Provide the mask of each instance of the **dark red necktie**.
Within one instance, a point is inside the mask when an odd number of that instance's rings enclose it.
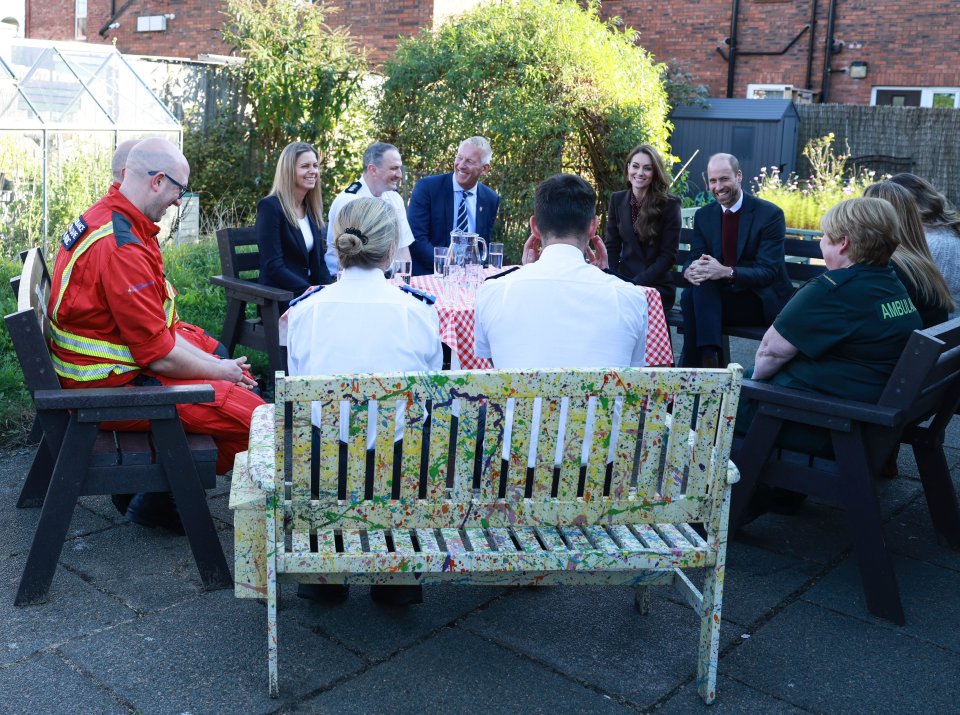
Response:
[[[722,218],[721,232],[722,246],[722,262],[724,266],[735,267],[736,265],[739,218],[739,214],[729,211],[723,211]]]

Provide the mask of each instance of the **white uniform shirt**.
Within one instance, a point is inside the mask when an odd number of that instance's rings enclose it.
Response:
[[[386,281],[380,269],[347,268],[340,280],[294,306],[285,313],[289,373],[296,376],[411,371],[439,370],[442,365],[442,352],[439,334],[439,319],[435,309]],[[376,418],[374,412],[369,420],[368,448],[372,448]],[[320,425],[320,404],[314,403],[312,410],[312,422]],[[341,440],[346,441],[345,429],[341,429]],[[398,426],[402,417],[398,413]]]
[[[504,277],[484,282],[476,298],[475,355],[492,359],[496,368],[593,368],[643,366],[647,326],[647,302],[644,290],[585,263],[583,255],[575,246],[554,243],[543,250],[538,260]]]
[[[348,203],[358,198],[374,196],[362,176],[359,182],[361,186],[354,194],[344,190],[335,198],[329,208],[327,228],[327,249],[324,259],[332,277],[336,275],[339,269],[339,264],[335,249],[333,232],[337,216],[342,208]],[[379,197],[395,209],[399,226],[399,249],[413,244],[414,238],[406,216],[406,210],[401,196],[395,191],[386,191]]]
[[[486,281],[481,287],[476,299],[475,354],[492,359],[496,368],[614,368],[643,366],[647,327],[647,300],[643,289],[608,274],[585,262],[583,253],[573,245],[553,244],[543,250],[538,260],[502,278]],[[619,409],[615,415],[608,459],[614,454],[619,425]],[[594,404],[592,399],[588,407],[587,434],[592,431]],[[560,430],[565,429],[567,404],[565,399],[561,405]],[[583,445],[582,454],[585,462],[592,441],[588,436]],[[530,448],[528,466],[535,465],[536,442]],[[539,399],[533,414],[534,431],[539,424]],[[512,425],[512,405],[508,405],[508,431]],[[560,463],[562,446],[558,442],[555,463]],[[509,452],[505,443],[504,458],[508,458]]]

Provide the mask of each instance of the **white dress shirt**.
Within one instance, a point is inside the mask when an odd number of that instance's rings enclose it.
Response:
[[[388,282],[380,269],[347,268],[339,281],[328,286],[290,308],[285,314],[289,374],[294,375],[335,375],[363,373],[439,370],[442,365],[442,352],[439,334],[439,319],[435,309]],[[368,427],[368,448],[372,448],[375,435],[376,412],[371,411]],[[315,425],[320,426],[320,404],[314,402],[311,419]],[[341,408],[341,441],[347,441],[346,422]],[[402,411],[398,409],[397,423],[402,436]]]
[[[485,281],[476,298],[475,355],[492,359],[496,368],[614,368],[643,366],[647,327],[647,300],[643,289],[606,273],[585,262],[583,253],[573,245],[554,244],[545,247],[537,261],[501,278]],[[586,436],[582,448],[584,464],[590,451],[595,401],[591,399],[588,405]],[[619,430],[619,412],[615,412],[608,458],[612,460]],[[561,403],[559,431],[565,430],[568,399]],[[533,434],[539,429],[540,403],[538,399],[534,405]],[[531,440],[527,466],[535,466],[536,441]],[[512,404],[507,403],[507,431],[512,429]],[[558,440],[555,463],[561,461],[562,441]],[[505,441],[503,457],[509,459],[509,441]]]
[[[338,194],[330,206],[328,214],[327,231],[327,250],[324,258],[331,275],[335,277],[339,269],[339,263],[334,245],[333,231],[338,214],[346,204],[358,198],[365,197],[374,197],[363,177],[358,181],[361,185],[358,191],[354,193],[350,193],[345,190]],[[405,248],[413,243],[414,238],[406,216],[406,210],[401,196],[395,191],[388,191],[381,194],[379,198],[387,203],[396,211],[399,227],[399,248]]]

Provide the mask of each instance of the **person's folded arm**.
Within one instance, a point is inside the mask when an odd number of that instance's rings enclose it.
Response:
[[[771,326],[764,335],[755,357],[755,365],[752,376],[755,380],[768,379],[774,375],[788,362],[798,354],[798,348],[788,341],[777,331],[775,327]]]

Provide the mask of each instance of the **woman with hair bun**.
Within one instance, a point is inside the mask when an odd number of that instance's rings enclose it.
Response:
[[[260,269],[259,280],[262,284],[287,290],[299,295],[314,285],[325,285],[333,281],[323,259],[326,248],[324,240],[325,232],[317,153],[310,144],[298,141],[288,144],[282,152],[277,164],[273,185],[269,195],[258,202],[255,229],[259,249]]]
[[[362,373],[440,370],[442,363],[439,319],[431,298],[405,286],[400,288],[386,281],[384,273],[391,265],[398,247],[399,229],[395,210],[379,198],[359,198],[345,205],[339,213],[331,234],[343,274],[335,284],[317,290],[292,304],[285,316],[287,323],[288,368],[291,375],[338,375]],[[397,605],[421,603],[420,586],[372,586],[370,595],[375,601]],[[323,585],[301,585],[297,594],[314,600],[337,601],[347,597],[347,587]],[[319,404],[314,403],[312,421],[316,427],[320,424]],[[367,446],[372,447],[371,434]]]

